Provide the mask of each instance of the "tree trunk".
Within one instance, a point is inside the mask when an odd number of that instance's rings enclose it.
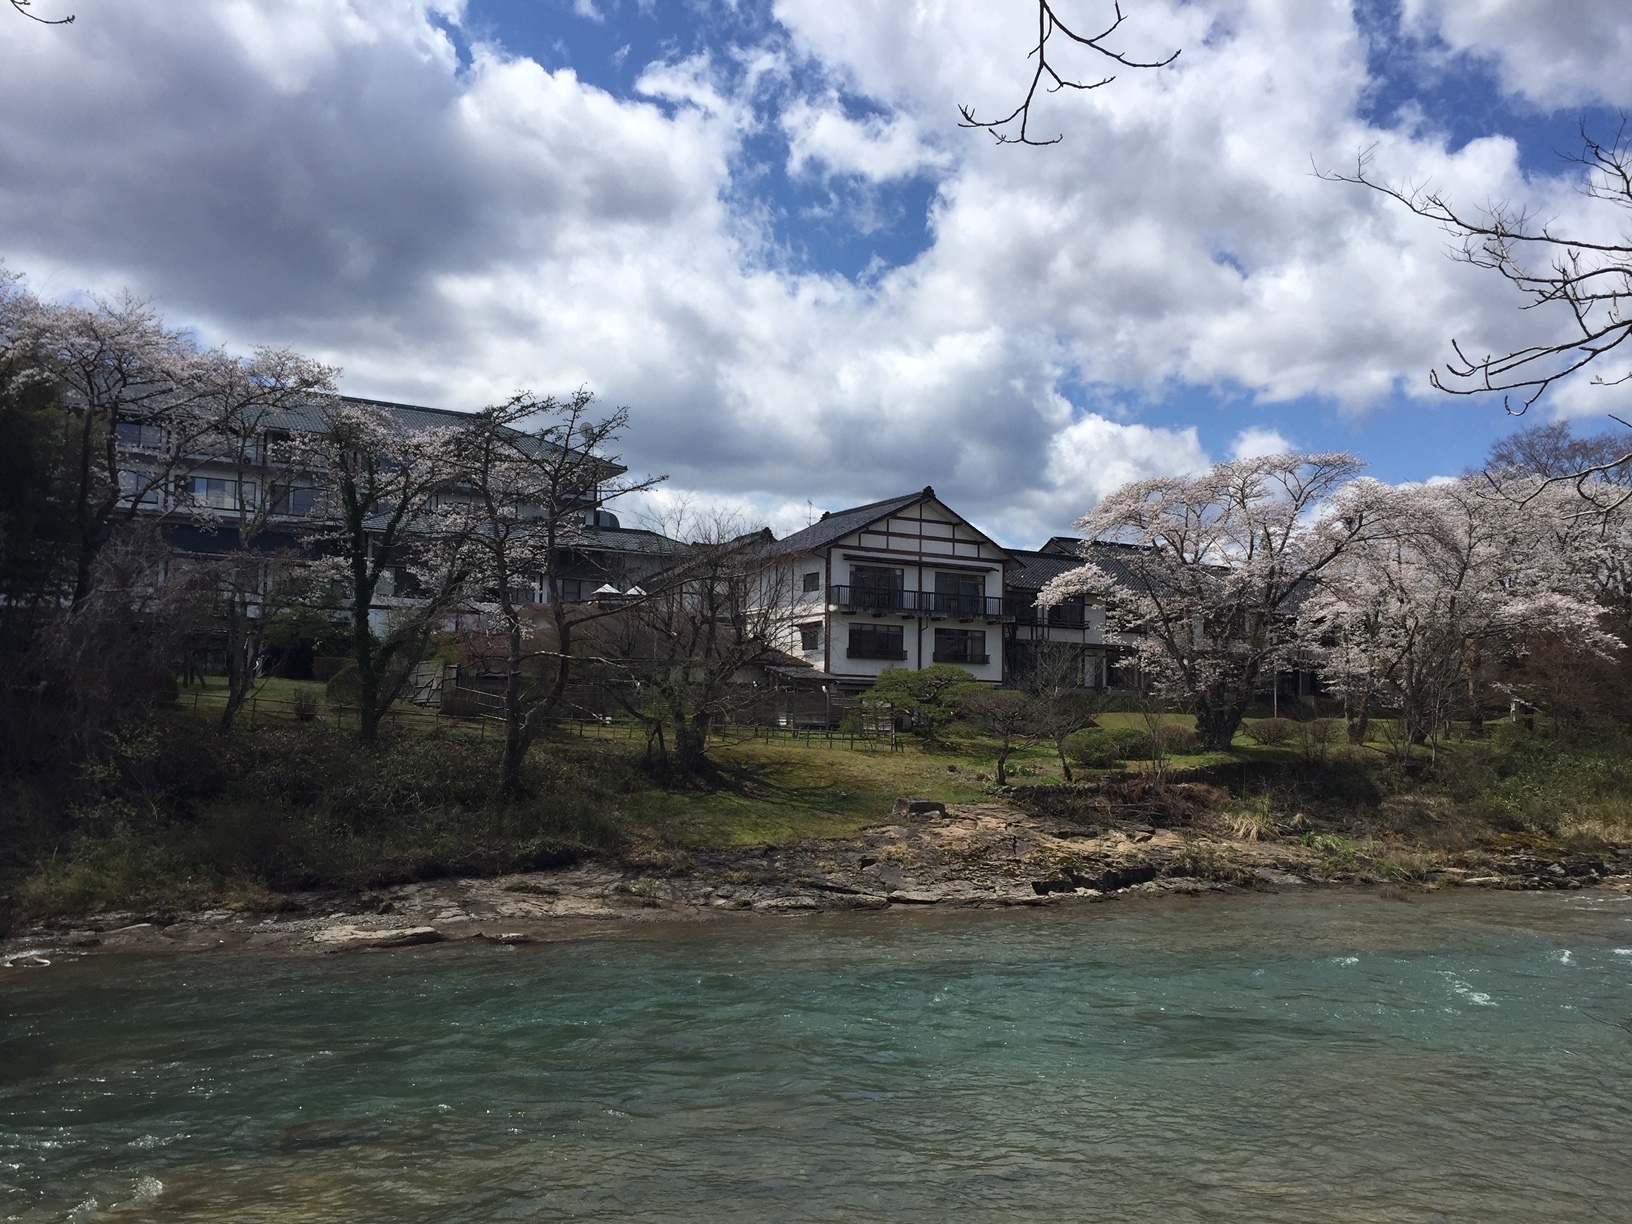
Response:
[[[372,638],[368,622],[368,602],[354,600],[352,620],[354,661],[358,669],[360,722],[359,737],[365,743],[377,742],[382,712],[379,707],[380,689],[380,677],[377,669]]]
[[[500,768],[500,793],[511,797],[519,792],[521,769],[531,741],[525,734],[527,720],[522,705],[522,678],[523,647],[522,628],[517,616],[507,616],[507,670],[504,696],[505,740]]]
[[[1198,735],[1204,747],[1210,751],[1231,752],[1234,737],[1240,725],[1244,711],[1244,703],[1231,703],[1217,707],[1204,706],[1198,709],[1196,717]]]
[[[1369,728],[1370,712],[1369,696],[1361,700],[1358,713],[1348,710],[1346,720],[1346,733],[1349,742],[1354,745],[1364,745]]]
[[[1074,780],[1070,765],[1063,746],[1065,737],[1061,737],[1055,741],[1058,758],[1061,764],[1064,781],[1070,782]]]

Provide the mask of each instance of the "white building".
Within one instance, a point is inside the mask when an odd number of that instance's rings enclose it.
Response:
[[[928,486],[923,491],[824,515],[817,523],[772,545],[771,554],[790,582],[794,632],[788,651],[812,665],[820,676],[852,691],[866,687],[887,667],[919,669],[941,662],[963,667],[979,679],[996,684],[1005,679],[1003,626],[1007,615],[1005,572],[1016,564],[1012,555],[942,503]]]

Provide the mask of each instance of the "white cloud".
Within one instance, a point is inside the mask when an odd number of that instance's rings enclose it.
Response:
[[[1262,426],[1251,426],[1237,434],[1231,445],[1231,458],[1237,460],[1289,453],[1295,449],[1291,443],[1275,429]]]
[[[1626,69],[1632,58],[1632,23],[1624,0],[1403,0],[1403,16],[1408,26],[1422,33],[1437,32],[1453,49],[1493,60],[1504,91],[1550,109],[1594,105],[1621,107],[1632,105],[1632,76]]]
[[[908,177],[927,169],[948,165],[950,157],[925,145],[915,123],[907,116],[887,118],[875,114],[859,121],[846,116],[834,97],[813,104],[800,98],[784,111],[780,120],[790,145],[789,174],[803,174],[814,162],[829,173],[858,175],[875,183]]]
[[[488,46],[462,64],[443,27],[461,8],[402,0],[140,0],[87,3],[70,36],[15,22],[0,51],[0,249],[45,292],[130,287],[221,341],[291,343],[345,366],[351,391],[471,408],[523,386],[555,391],[586,384],[635,411],[626,460],[780,524],[801,524],[805,498],[832,509],[932,484],[958,508],[1017,544],[1063,528],[1121,480],[1206,465],[1196,431],[1073,413],[1056,392],[1062,379],[1157,396],[1183,382],[1246,388],[1245,401],[1329,395],[1359,412],[1403,381],[1416,394],[1453,334],[1498,352],[1529,324],[1482,274],[1444,259],[1442,235],[1364,191],[1316,180],[1309,162],[1341,167],[1372,143],[1385,173],[1437,183],[1465,200],[1530,197],[1555,214],[1583,207],[1566,183],[1523,179],[1511,141],[1479,140],[1450,157],[1432,138],[1372,130],[1354,116],[1367,86],[1364,49],[1346,7],[1289,0],[1142,3],[1129,21],[1129,50],[1185,49],[1174,70],[1127,74],[1093,95],[1051,94],[1038,117],[1068,137],[1048,150],[1002,148],[955,127],[957,102],[1006,108],[1024,83],[1028,30],[1008,6],[778,0],[792,47],[750,48],[733,58],[753,80],[786,72],[782,52],[814,60],[823,84],[775,117],[792,144],[792,167],[887,184],[917,173],[938,178],[927,251],[861,284],[836,275],[791,273],[754,212],[736,207],[755,170],[741,159],[755,113],[705,56],[645,67],[632,100]],[[829,93],[833,81],[876,102],[880,113],[852,119]]]

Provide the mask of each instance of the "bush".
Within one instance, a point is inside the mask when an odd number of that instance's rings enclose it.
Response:
[[[360,705],[361,699],[360,674],[355,664],[348,662],[328,679],[325,689],[325,695],[331,707],[342,708],[355,708]]]
[[[1075,762],[1088,768],[1111,768],[1126,760],[1147,760],[1154,757],[1152,739],[1146,731],[1130,727],[1097,727],[1074,733],[1065,742],[1066,754]]]
[[[352,665],[351,660],[344,656],[315,656],[312,661],[311,666],[312,678],[319,681],[326,682],[333,679],[340,673]]]
[[[312,722],[316,720],[319,712],[318,702],[311,692],[303,690],[296,693],[292,700],[292,708],[295,718],[301,722]]]
[[[1199,737],[1193,728],[1179,724],[1161,725],[1156,732],[1166,755],[1188,755],[1196,753],[1199,749]]]
[[[1258,719],[1244,724],[1245,734],[1259,746],[1270,746],[1282,744],[1291,739],[1296,730],[1296,725],[1292,720],[1281,718]]]

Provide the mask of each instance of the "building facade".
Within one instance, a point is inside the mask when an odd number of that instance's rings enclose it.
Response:
[[[1006,573],[1016,565],[1014,556],[949,508],[928,487],[918,492],[824,515],[818,522],[775,543],[769,551],[791,592],[789,652],[811,664],[816,676],[849,692],[867,687],[888,667],[919,669],[939,663],[961,666],[980,680],[999,685],[1005,678],[1003,627],[1008,619]]]

